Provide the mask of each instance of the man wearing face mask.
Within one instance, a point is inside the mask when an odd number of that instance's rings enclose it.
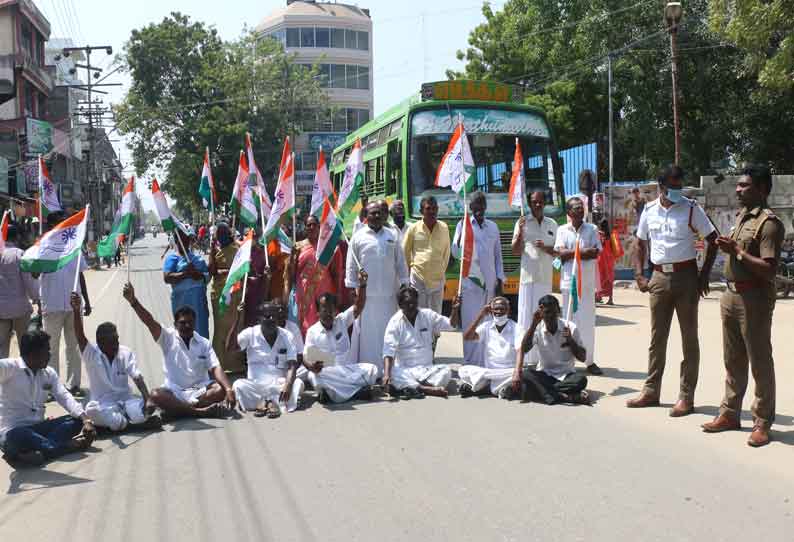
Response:
[[[461,382],[460,393],[462,397],[469,397],[482,391],[501,398],[514,398],[511,385],[516,357],[516,337],[520,342],[522,335],[517,335],[517,324],[508,317],[510,310],[509,301],[503,297],[496,297],[488,304],[483,306],[477,317],[464,332],[464,341],[478,341],[483,355],[483,366],[463,365],[458,370]],[[492,318],[482,322],[488,315]]]
[[[670,165],[660,177],[660,197],[646,205],[637,228],[633,261],[638,288],[643,292],[650,292],[651,328],[648,375],[641,395],[626,402],[629,408],[658,406],[666,357],[666,349],[673,313],[676,312],[681,331],[684,359],[681,365],[680,391],[678,400],[670,412],[670,417],[686,416],[694,411],[694,398],[698,377],[700,354],[698,336],[698,297],[705,297],[709,291],[709,276],[716,254],[717,232],[701,207],[693,200],[683,197],[682,192],[684,172],[678,165]],[[698,237],[704,238],[707,244],[707,253],[702,269],[698,273],[695,246]],[[653,274],[650,281],[642,274],[649,243]]]

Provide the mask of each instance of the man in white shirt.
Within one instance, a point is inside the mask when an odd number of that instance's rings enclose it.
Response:
[[[573,314],[572,321],[577,327],[582,337],[583,345],[587,353],[586,362],[588,374],[597,375],[603,374],[594,359],[596,312],[595,303],[597,258],[602,248],[596,225],[584,222],[584,205],[580,198],[574,197],[567,200],[566,209],[570,222],[558,228],[554,248],[563,264],[560,284],[563,300],[563,314],[567,316],[570,299],[570,291],[574,269],[575,249],[578,241],[581,260],[581,277],[577,274],[576,281],[581,284],[581,296],[578,300],[578,310]]]
[[[410,224],[406,219],[404,202],[398,199],[393,201],[390,207],[390,214],[392,218],[392,223],[398,233],[398,241],[401,247],[402,245],[402,241],[406,232],[410,225]]]
[[[81,316],[81,300],[78,294],[72,292],[71,299],[74,316],[74,330],[89,379],[91,400],[85,406],[86,415],[99,427],[105,427],[113,431],[121,431],[129,427],[133,429],[156,429],[162,427],[162,418],[155,412],[156,406],[149,401],[149,392],[143,377],[138,368],[134,353],[128,348],[119,344],[119,338],[116,326],[110,322],[101,323],[96,329],[96,344],[91,344],[86,337]],[[141,392],[141,397],[134,396],[129,385],[130,378]]]
[[[38,465],[67,453],[88,449],[96,436],[95,428],[82,407],[60,382],[55,371],[47,366],[50,359],[50,338],[46,332],[37,330],[24,333],[20,339],[20,358],[0,359],[0,447],[5,453],[5,459],[31,465]],[[50,393],[69,414],[56,418],[45,420],[45,404]]]
[[[447,386],[451,378],[451,370],[446,364],[433,365],[433,340],[435,335],[458,328],[460,321],[460,296],[456,297],[452,307],[452,319],[445,317],[429,309],[419,308],[418,303],[419,294],[413,286],[406,286],[401,288],[397,296],[400,309],[390,320],[386,329],[383,347],[384,369],[383,386],[393,397],[420,398],[426,395],[448,397]]]
[[[92,310],[83,273],[87,266],[84,255],[82,255],[54,273],[43,273],[40,278],[40,294],[43,328],[51,336],[52,346],[52,358],[51,367],[60,375],[60,344],[62,333],[64,338],[66,358],[66,376],[64,382],[68,390],[74,395],[80,395],[81,377],[81,359],[74,331],[73,314],[70,301],[70,295],[73,289],[75,275],[78,271],[78,258],[79,260],[79,283],[84,303],[84,315],[89,316]],[[48,215],[48,224],[56,225],[58,219],[53,223]]]
[[[531,399],[548,404],[562,403],[591,404],[586,390],[587,382],[586,376],[575,371],[574,360],[585,361],[586,351],[576,323],[560,318],[560,308],[557,299],[550,294],[539,300],[539,307],[533,315],[532,323],[522,339],[518,352],[512,380],[514,393],[525,386]],[[537,349],[539,353],[537,370],[524,371],[523,363],[525,354],[532,349]]]
[[[515,225],[512,241],[512,255],[521,257],[521,262],[519,282],[517,330],[516,337],[520,340],[530,325],[539,300],[552,292],[554,247],[558,226],[555,220],[544,216],[545,196],[543,192],[537,191],[530,194],[529,205],[532,215],[528,217],[522,216]],[[537,350],[530,350],[528,366],[537,366]]]
[[[391,317],[397,312],[396,292],[399,286],[408,283],[408,273],[403,253],[393,229],[383,227],[383,217],[379,204],[373,203],[367,207],[367,225],[352,236],[347,254],[345,283],[348,288],[359,288],[358,275],[359,270],[356,259],[368,276],[368,299],[361,316],[358,320],[357,347],[357,355],[354,361],[374,364],[382,372],[384,331]]]
[[[262,305],[259,325],[244,328],[244,303],[240,303],[234,329],[239,333],[230,335],[227,344],[227,350],[234,352],[242,350],[246,353],[248,371],[247,378],[235,381],[234,389],[241,407],[245,411],[253,411],[257,417],[275,418],[286,412],[292,412],[298,408],[301,394],[304,389],[303,380],[296,378],[297,360],[293,334],[278,326],[280,307],[274,303],[266,302]]]
[[[167,416],[205,418],[221,418],[226,416],[228,409],[233,409],[237,402],[234,391],[219,363],[210,341],[195,332],[195,323],[196,315],[192,308],[186,306],[178,308],[174,315],[174,327],[164,328],[137,299],[132,285],[128,283],[124,286],[123,294],[141,321],[148,329],[162,351],[165,381],[163,386],[152,390],[150,397],[151,402],[164,411]]]
[[[22,272],[19,263],[24,252],[15,245],[17,237],[17,226],[13,223],[9,223],[6,234],[5,247],[0,253],[0,315],[0,359],[8,357],[12,333],[16,335],[17,344],[27,329],[32,311],[31,300],[37,301],[39,297],[39,283],[30,273]]]
[[[310,376],[319,392],[319,402],[324,403],[332,402],[339,403],[352,399],[372,400],[372,387],[375,383],[378,375],[378,368],[373,364],[356,362],[351,360],[348,329],[360,315],[366,303],[366,273],[361,271],[359,277],[359,286],[357,290],[355,304],[339,315],[335,295],[328,293],[321,295],[316,301],[319,320],[307,330],[304,358]]]
[[[521,340],[516,335],[517,327],[515,322],[509,318],[510,306],[509,301],[503,297],[495,297],[490,303],[483,306],[476,318],[464,332],[464,341],[478,341],[483,354],[484,366],[464,365],[459,368],[458,372],[461,382],[460,393],[463,398],[484,392],[502,398],[513,398],[511,382],[516,360],[516,339]],[[487,316],[492,317],[482,323]]]
[[[660,391],[666,360],[666,350],[673,313],[677,315],[681,331],[684,359],[681,364],[679,398],[669,413],[672,418],[684,416],[694,412],[694,396],[698,378],[700,354],[698,335],[698,311],[699,297],[705,297],[709,291],[709,277],[717,252],[717,232],[702,208],[693,200],[683,197],[682,192],[684,173],[679,166],[671,165],[659,178],[659,198],[645,205],[637,230],[633,260],[637,285],[641,292],[650,292],[651,328],[648,375],[641,395],[626,402],[629,408],[659,406]],[[708,247],[702,269],[698,272],[695,243],[701,237]],[[649,244],[653,274],[649,282],[642,273]]]
[[[472,224],[479,266],[485,282],[484,287],[465,277],[461,288],[462,298],[461,317],[463,329],[467,328],[477,318],[480,311],[494,296],[501,295],[504,275],[499,227],[492,221],[485,218],[485,212],[487,208],[487,200],[484,192],[476,191],[471,194],[469,202],[470,214],[469,219]],[[468,339],[464,335],[464,364],[482,366],[484,353],[477,341]],[[459,260],[462,260],[463,220],[457,224],[452,247],[452,255]]]

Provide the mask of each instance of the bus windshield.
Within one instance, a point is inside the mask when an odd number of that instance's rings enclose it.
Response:
[[[418,215],[419,201],[428,194],[435,196],[439,204],[439,217],[454,217],[463,215],[463,202],[448,188],[437,188],[434,184],[437,169],[446,150],[458,118],[462,118],[476,166],[476,188],[485,193],[488,201],[488,215],[498,217],[513,217],[521,211],[508,206],[508,194],[517,137],[520,143],[524,159],[524,169],[527,193],[542,191],[546,194],[547,205],[559,206],[559,199],[551,162],[551,141],[549,129],[542,117],[529,111],[517,111],[502,109],[468,108],[421,110],[411,118],[411,130],[409,164],[412,211]]]

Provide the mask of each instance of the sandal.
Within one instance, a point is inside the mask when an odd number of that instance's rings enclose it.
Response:
[[[275,419],[281,417],[281,411],[277,404],[272,401],[268,401],[265,408],[266,417],[269,419]]]

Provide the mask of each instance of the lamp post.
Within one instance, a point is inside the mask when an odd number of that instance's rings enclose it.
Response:
[[[677,68],[677,45],[676,40],[678,27],[682,18],[683,10],[680,2],[668,2],[664,10],[664,15],[668,31],[670,35],[671,59],[672,89],[672,98],[674,125],[675,151],[675,164],[680,164],[680,132],[678,108],[678,102],[677,81],[678,77]]]

